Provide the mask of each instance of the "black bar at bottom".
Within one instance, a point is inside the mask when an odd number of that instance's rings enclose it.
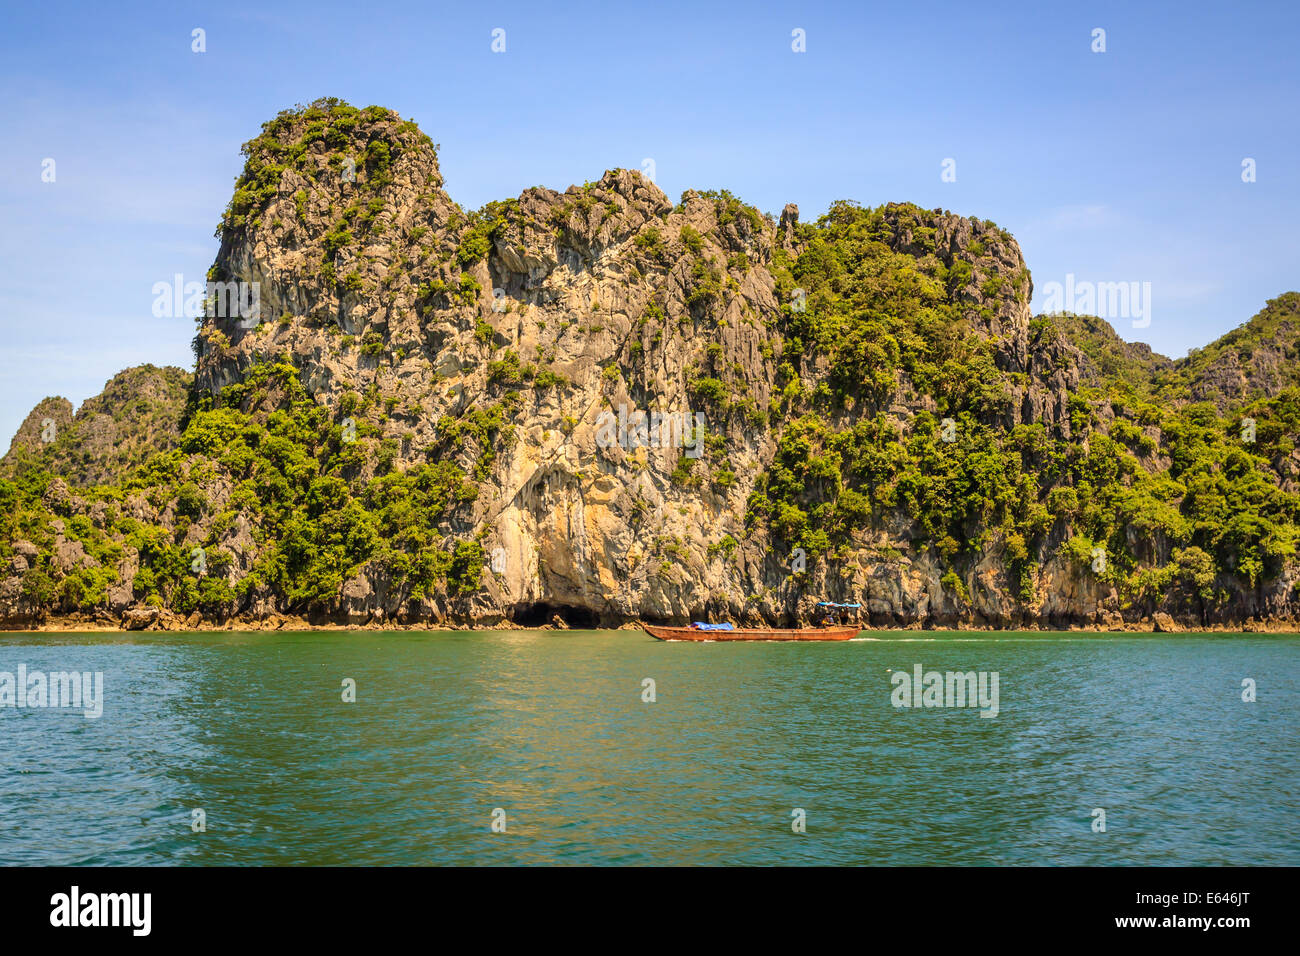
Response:
[[[811,938],[846,931],[850,939],[957,945],[1025,940],[1097,938],[1186,941],[1196,937],[1220,945],[1286,933],[1296,924],[1288,906],[1296,872],[1284,869],[1122,868],[677,869],[471,869],[12,868],[0,870],[0,915],[6,946],[31,938],[76,937],[82,943],[112,938],[174,942],[311,942],[426,936],[455,927],[488,934],[483,938],[499,944],[504,933],[540,940],[561,933],[566,941],[583,937],[666,942],[664,930],[687,931],[706,937],[759,937],[782,928]]]

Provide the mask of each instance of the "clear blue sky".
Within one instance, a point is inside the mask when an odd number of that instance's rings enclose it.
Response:
[[[674,199],[686,188],[727,188],[767,212],[794,201],[808,220],[842,197],[868,204],[905,200],[995,220],[1019,238],[1039,292],[1053,279],[1151,282],[1152,323],[1139,332],[1118,321],[1118,332],[1177,357],[1248,319],[1272,296],[1300,286],[1299,4],[1291,3],[708,3],[242,3],[41,3],[8,4],[0,39],[0,452],[31,405],[59,393],[79,405],[119,369],[144,362],[189,366],[193,321],[152,317],[152,286],[177,274],[201,281],[218,247],[212,232],[243,162],[238,148],[280,109],[324,95],[397,109],[439,142],[448,191],[467,209],[538,184],[559,189],[653,157],[659,183]],[[1257,160],[1257,183],[1240,181],[1245,156]],[[207,53],[191,53],[191,30],[205,29]],[[956,160],[957,182],[940,181],[945,158]],[[496,27],[506,29],[506,53],[489,48]],[[790,50],[794,28],[806,31],[806,53]],[[1090,50],[1096,27],[1106,29],[1106,53]],[[40,179],[45,158],[56,160],[56,182]]]

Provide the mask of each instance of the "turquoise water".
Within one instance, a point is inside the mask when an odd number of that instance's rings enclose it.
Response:
[[[99,720],[64,711],[0,707],[0,863],[15,864],[1300,864],[1300,733],[1300,636],[881,633],[841,644],[661,644],[636,631],[510,632],[0,635],[0,670],[102,671],[105,703]],[[992,719],[971,708],[895,708],[890,673],[919,665],[926,669],[998,672],[999,713]],[[1257,681],[1258,701],[1242,702],[1242,679]],[[1106,810],[1106,833],[1092,833],[1094,807]],[[791,832],[794,809],[806,811],[806,833]],[[356,681],[356,703],[342,701],[344,678]],[[655,681],[655,702],[642,701],[644,678]],[[191,829],[196,807],[206,813],[206,831]],[[505,813],[505,833],[490,828],[497,808]]]

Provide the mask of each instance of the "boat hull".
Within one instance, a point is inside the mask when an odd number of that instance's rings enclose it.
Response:
[[[744,629],[703,631],[684,627],[658,626],[641,623],[641,627],[650,635],[660,640],[671,641],[839,641],[852,639],[860,632],[860,628],[839,626],[820,628],[782,629]]]

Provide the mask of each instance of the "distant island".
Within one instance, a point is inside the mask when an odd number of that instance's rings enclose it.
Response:
[[[156,305],[183,320],[184,303],[200,299],[194,369],[128,368],[76,412],[65,398],[46,398],[29,413],[0,464],[0,627],[196,628],[222,626],[616,626],[634,620],[788,626],[809,621],[816,601],[860,602],[870,627],[1225,629],[1293,627],[1300,610],[1300,450],[1300,292],[1282,293],[1236,331],[1176,362],[1120,339],[1103,319],[1076,314],[1031,315],[1032,278],[1012,235],[990,222],[896,202],[870,209],[842,200],[811,224],[792,205],[769,217],[725,191],[687,191],[676,204],[638,171],[616,170],[562,193],[539,187],[469,213],[445,193],[434,143],[393,111],[326,99],[279,113],[244,149],[247,161],[219,225],[220,250],[208,276],[155,289]]]

